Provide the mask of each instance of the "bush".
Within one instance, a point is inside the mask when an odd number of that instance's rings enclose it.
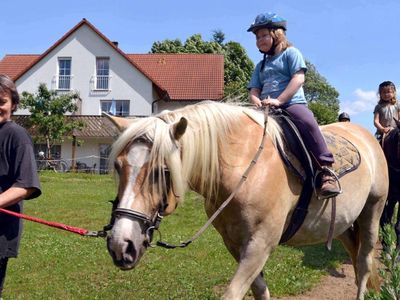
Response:
[[[393,226],[386,224],[382,231],[382,236],[383,244],[386,245],[382,251],[380,256],[380,260],[383,265],[379,272],[382,279],[382,285],[378,294],[376,291],[370,291],[366,294],[365,299],[368,300],[385,300],[400,299],[400,262],[399,249],[396,249],[396,235]]]

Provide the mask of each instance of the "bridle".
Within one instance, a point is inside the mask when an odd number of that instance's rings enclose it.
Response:
[[[111,218],[109,224],[104,227],[103,231],[106,232],[111,230],[115,223],[116,219],[124,217],[132,220],[137,221],[143,225],[143,233],[145,234],[146,238],[145,246],[147,247],[152,246],[153,235],[154,231],[158,231],[161,239],[161,234],[158,229],[163,218],[165,210],[168,205],[167,196],[172,186],[171,181],[170,172],[168,168],[164,168],[162,172],[164,173],[164,177],[166,180],[166,190],[163,194],[162,200],[156,212],[151,216],[135,210],[128,208],[118,208],[119,202],[118,195],[113,201],[109,201],[112,203],[112,207]]]
[[[112,211],[112,216],[113,222],[106,226],[110,226],[110,230],[112,228],[116,219],[123,217],[129,218],[129,219],[138,221],[143,224],[144,228],[143,230],[145,234],[146,238],[145,246],[152,246],[151,241],[152,243],[153,235],[154,231],[158,231],[161,222],[163,218],[163,209],[160,208],[152,217],[132,209],[121,208],[117,208]]]

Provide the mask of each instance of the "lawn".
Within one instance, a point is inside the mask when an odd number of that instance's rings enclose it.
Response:
[[[160,248],[152,248],[147,251],[136,269],[129,271],[121,271],[114,266],[106,248],[105,239],[84,237],[35,223],[25,221],[24,231],[19,258],[10,260],[3,299],[27,299],[31,300],[58,299],[218,299],[234,272],[236,264],[225,248],[220,237],[214,229],[210,228],[197,240],[186,248],[171,250]],[[25,202],[25,213],[48,220],[93,230],[99,230],[109,221],[111,205],[108,201],[115,197],[115,184],[112,176],[102,175],[74,174],[57,174],[44,171],[41,175],[43,194],[39,199]],[[304,247],[300,249],[282,246],[278,247],[264,268],[265,274],[272,296],[276,297],[300,293],[316,285],[329,267],[335,266],[347,258],[341,246],[335,243],[332,252],[327,252],[323,246]],[[189,238],[202,226],[206,219],[201,199],[195,193],[189,193],[185,201],[174,214],[164,219],[160,227],[165,241],[172,243],[178,243]]]

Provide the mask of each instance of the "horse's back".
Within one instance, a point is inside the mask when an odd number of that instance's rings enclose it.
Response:
[[[360,153],[361,161],[361,165],[365,165],[368,169],[369,172],[372,177],[372,185],[382,185],[383,190],[385,190],[387,181],[387,163],[384,154],[380,145],[374,136],[366,129],[356,124],[348,122],[340,122],[320,127],[322,131],[330,131],[346,139],[352,143]]]
[[[343,192],[336,197],[336,222],[334,236],[338,236],[354,223],[365,207],[368,201],[374,202],[386,199],[388,185],[387,164],[382,150],[379,144],[371,133],[365,129],[353,123],[336,123],[320,127],[322,132],[336,135],[350,142],[357,150],[360,156],[360,161],[358,166],[353,170],[345,174],[339,179]],[[309,212],[299,232],[287,243],[291,245],[297,245],[318,243],[326,240],[331,220],[331,206],[329,200],[323,200],[319,199],[314,195],[309,207]]]

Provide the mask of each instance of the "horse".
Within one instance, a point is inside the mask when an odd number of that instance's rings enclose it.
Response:
[[[397,127],[393,128],[388,134],[384,135],[382,142],[383,151],[387,160],[389,170],[389,191],[386,204],[380,221],[382,229],[385,224],[391,224],[394,212],[395,205],[400,201],[400,122],[395,119]],[[399,250],[400,246],[400,207],[397,214],[397,220],[395,226],[395,230],[397,238],[396,246]]]
[[[113,145],[109,158],[119,180],[116,200],[114,204],[111,223],[112,228],[107,240],[107,247],[115,265],[124,271],[134,268],[151,243],[152,233],[163,216],[173,213],[189,188],[204,196],[205,211],[210,218],[228,196],[235,192],[231,201],[212,222],[222,238],[227,249],[237,262],[237,268],[221,299],[242,299],[250,288],[255,299],[270,299],[270,294],[262,273],[262,269],[270,255],[277,246],[295,208],[303,184],[284,163],[277,149],[284,141],[280,128],[274,118],[264,116],[262,112],[232,104],[208,102],[202,102],[172,111],[131,121],[114,117],[112,121],[123,131]],[[374,247],[378,239],[379,221],[387,197],[388,183],[387,165],[381,146],[368,131],[352,123],[337,123],[321,127],[323,132],[330,131],[347,139],[359,150],[361,160],[358,168],[339,179],[343,193],[337,196],[335,223],[333,237],[341,241],[351,258],[354,267],[358,289],[357,299],[363,299],[367,285],[379,289],[379,281],[374,259]],[[301,227],[285,244],[291,246],[309,245],[325,242],[331,221],[331,207],[328,199],[319,199],[314,192],[310,202],[307,215]],[[252,161],[265,135],[261,153],[242,185],[237,188],[243,174]]]

